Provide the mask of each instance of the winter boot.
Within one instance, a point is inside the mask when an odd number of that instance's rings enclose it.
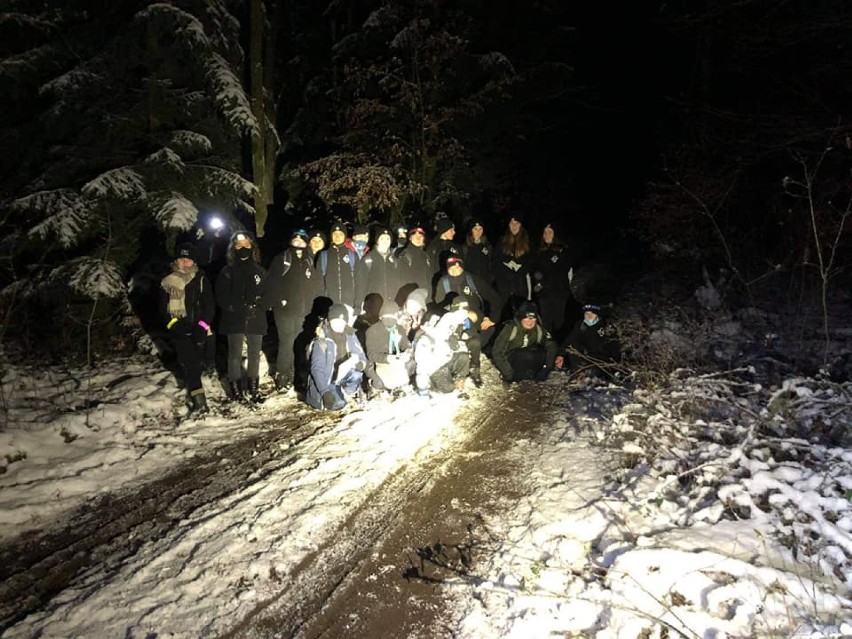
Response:
[[[471,367],[469,371],[469,376],[473,383],[476,388],[481,388],[483,384],[482,379],[480,373],[480,369],[477,367]]]
[[[247,378],[247,398],[250,403],[258,404],[264,401],[259,389],[259,378]]]
[[[209,409],[204,391],[203,389],[199,389],[190,393],[190,414],[197,415],[202,415],[208,413]]]
[[[286,375],[282,374],[275,374],[274,381],[275,387],[277,391],[282,393],[286,393],[293,387],[293,383]]]
[[[228,382],[227,395],[229,400],[233,402],[242,402],[246,399],[243,390],[242,380],[229,380]]]

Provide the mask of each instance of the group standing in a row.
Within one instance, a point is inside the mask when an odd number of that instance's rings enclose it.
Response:
[[[181,245],[171,273],[163,280],[167,324],[178,359],[184,369],[192,411],[207,410],[201,380],[203,350],[214,330],[227,337],[227,389],[230,398],[260,401],[259,370],[262,340],[267,331],[267,311],[271,310],[279,341],[274,376],[276,388],[285,391],[301,380],[307,401],[318,408],[339,408],[363,389],[382,391],[403,387],[413,380],[418,392],[462,392],[466,376],[481,386],[480,364],[484,348],[493,343],[492,358],[504,379],[541,378],[562,362],[553,334],[560,335],[574,304],[570,291],[572,259],[552,224],[544,227],[538,249],[534,251],[520,216],[510,218],[504,236],[493,246],[488,239],[481,219],[471,219],[464,245],[455,243],[455,225],[441,215],[434,225],[435,237],[428,243],[426,230],[416,223],[395,238],[388,228],[374,228],[372,245],[368,227],[355,224],[350,235],[342,222],[331,226],[328,246],[323,231],[293,230],[288,245],[264,270],[255,238],[245,230],[233,233],[214,287],[193,260],[193,246]]]

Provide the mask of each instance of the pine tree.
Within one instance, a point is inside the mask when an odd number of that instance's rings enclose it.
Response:
[[[37,10],[27,10],[33,3],[18,3],[0,19],[0,33],[13,30],[18,36],[8,42],[0,67],[0,86],[17,98],[11,116],[0,133],[3,146],[3,197],[10,202],[2,230],[19,241],[4,246],[9,251],[4,272],[2,298],[8,310],[14,292],[19,329],[36,330],[27,319],[48,309],[59,314],[55,335],[76,334],[74,324],[87,316],[92,305],[98,306],[100,319],[113,318],[127,306],[130,279],[139,268],[141,237],[150,234],[169,239],[195,225],[200,207],[215,205],[236,215],[253,213],[254,184],[241,175],[243,143],[256,135],[259,127],[240,79],[243,63],[239,22],[223,0],[189,0],[171,3],[131,2],[46,2]]]

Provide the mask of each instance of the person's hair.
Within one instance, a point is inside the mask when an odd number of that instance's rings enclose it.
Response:
[[[507,255],[514,257],[520,257],[526,254],[530,251],[530,243],[529,236],[525,227],[521,224],[521,228],[517,235],[512,235],[508,227],[500,242],[501,250]]]
[[[252,246],[252,252],[251,257],[255,264],[261,264],[261,255],[259,247],[255,239],[249,236]],[[236,262],[236,258],[234,242],[231,242],[227,250],[226,259],[227,265],[232,265]]]
[[[468,231],[466,238],[466,244],[469,246],[474,246],[476,245],[473,239],[472,231],[473,229],[473,224]],[[487,235],[483,226],[483,231],[480,244],[485,245],[490,245]]]

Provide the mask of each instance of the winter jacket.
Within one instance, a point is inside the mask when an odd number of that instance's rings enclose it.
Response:
[[[458,339],[458,333],[467,315],[466,311],[459,310],[444,314],[441,318],[436,317],[428,324],[420,327],[414,342],[414,358],[416,365],[417,388],[429,388],[429,377],[436,371],[450,362],[454,353],[467,350],[464,342]]]
[[[423,248],[408,244],[397,252],[397,258],[398,280],[401,287],[409,284],[416,284],[417,288],[431,289],[432,278],[435,271],[430,254]]]
[[[400,286],[398,277],[396,260],[390,252],[383,256],[377,251],[371,251],[362,258],[356,266],[355,279],[355,296],[356,304],[360,305],[369,293],[377,293],[382,296],[383,300],[394,300]]]
[[[515,319],[506,323],[495,339],[492,351],[492,358],[495,365],[505,379],[512,379],[513,375],[512,368],[509,359],[510,354],[517,349],[538,347],[545,350],[545,367],[549,370],[553,369],[558,350],[558,346],[546,329],[541,326],[541,321],[537,322],[535,327],[530,330],[524,329],[519,320]]]
[[[310,313],[315,298],[322,293],[322,284],[320,275],[314,267],[312,256],[307,249],[302,249],[299,257],[297,250],[291,247],[275,257],[271,262],[266,281],[264,304],[275,311],[293,317],[303,318]]]
[[[519,257],[515,257],[498,251],[494,263],[495,288],[503,300],[507,300],[512,297],[524,300],[530,299],[531,294],[530,273],[531,257],[529,253]]]
[[[338,354],[336,345],[333,339],[327,335],[329,328],[327,323],[323,324],[324,332],[316,337],[311,343],[309,352],[310,370],[306,395],[306,402],[313,407],[319,409],[323,408],[323,394],[328,392],[334,388],[334,381],[338,372],[336,362],[345,360],[349,355],[355,355],[362,364],[362,368],[366,365],[367,359],[362,347],[355,335],[354,331],[350,326],[345,329],[346,342],[348,353]]]
[[[428,244],[426,251],[429,255],[434,273],[439,273],[444,271],[447,258],[452,255],[461,255],[461,247],[451,240],[435,238]]]
[[[267,331],[266,307],[264,303],[266,272],[261,266],[250,260],[238,261],[223,268],[216,282],[215,290],[217,304],[221,310],[221,319],[219,329],[220,334],[240,334],[265,335]]]
[[[620,346],[615,336],[615,329],[602,317],[598,323],[589,327],[583,320],[579,320],[572,329],[568,337],[566,345],[594,359],[604,361],[615,361],[620,355]]]
[[[214,322],[215,304],[213,286],[203,271],[199,269],[196,274],[184,288],[184,304],[186,311],[186,316],[177,320],[168,330],[173,334],[179,331],[183,334],[189,335],[194,333],[201,337],[202,332],[206,335],[207,329],[199,325],[199,321],[209,326]],[[163,320],[163,325],[167,326],[174,319],[168,310],[169,295],[161,289],[160,309]]]
[[[551,298],[562,298],[567,299],[571,297],[570,280],[570,273],[572,266],[567,250],[561,246],[555,246],[551,246],[534,254],[531,265],[533,290],[536,299]]]
[[[355,271],[359,259],[355,251],[345,245],[338,245],[332,244],[317,255],[316,267],[319,271],[324,281],[324,294],[331,299],[333,303],[340,303],[355,308]]]
[[[493,286],[494,280],[493,268],[494,254],[494,248],[488,243],[481,243],[479,244],[465,244],[462,248],[462,256],[464,260],[464,267],[465,271],[476,275],[488,284]]]
[[[406,334],[397,324],[390,331],[380,320],[367,329],[365,335],[367,359],[373,363],[388,363],[388,355],[395,355],[407,351],[410,347],[410,343]]]

